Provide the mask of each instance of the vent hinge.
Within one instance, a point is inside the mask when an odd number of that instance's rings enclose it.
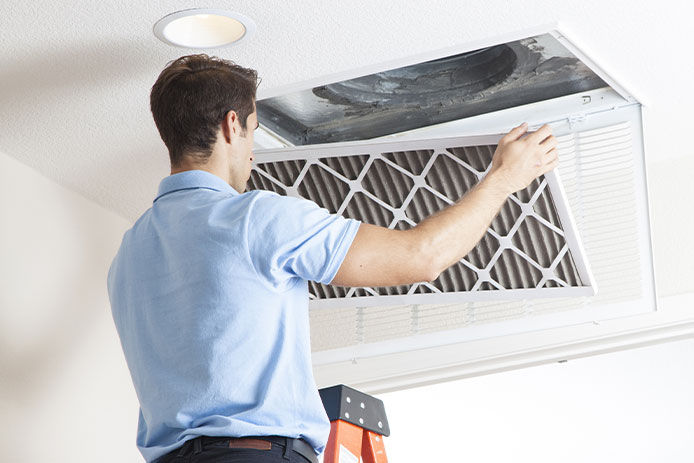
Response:
[[[575,114],[570,114],[567,119],[568,119],[568,123],[571,129],[573,130],[578,124],[583,123],[586,119],[586,113],[573,113]]]

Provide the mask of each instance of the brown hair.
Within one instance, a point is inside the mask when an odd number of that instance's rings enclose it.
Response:
[[[197,162],[205,163],[211,154],[221,122],[230,110],[234,110],[238,115],[242,129],[246,131],[246,122],[249,115],[254,111],[256,90],[259,83],[256,70],[242,67],[230,61],[202,54],[181,57],[168,63],[157,79],[151,90],[150,105],[154,120],[161,137],[169,151],[172,166],[177,166],[185,154],[194,157]]]

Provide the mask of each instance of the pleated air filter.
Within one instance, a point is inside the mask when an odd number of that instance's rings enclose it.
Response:
[[[489,167],[500,135],[480,137],[373,143],[345,143],[264,152],[251,175],[249,187],[306,198],[334,213],[392,229],[407,229],[459,199],[483,178]],[[434,281],[391,287],[371,287],[349,288],[310,283],[312,306],[366,306],[411,303],[434,303],[486,299],[505,299],[595,294],[595,290],[557,174],[550,173],[533,182],[529,187],[510,196],[480,242],[467,256],[445,271]]]

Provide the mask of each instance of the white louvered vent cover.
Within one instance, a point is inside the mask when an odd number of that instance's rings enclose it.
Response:
[[[307,198],[332,212],[384,227],[406,229],[460,198],[484,176],[489,167],[499,135],[486,137],[371,143],[350,143],[297,148],[272,154],[264,153],[252,173],[249,186]],[[468,300],[593,295],[594,289],[562,190],[555,174],[551,173],[535,181],[526,189],[511,196],[478,245],[462,260],[442,273],[436,281],[393,287],[365,288],[346,288],[310,283],[312,307],[368,306],[404,303],[436,303]],[[269,161],[279,155],[283,160]]]

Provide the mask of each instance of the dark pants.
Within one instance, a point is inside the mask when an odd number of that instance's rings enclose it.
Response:
[[[312,463],[308,459],[296,452],[287,448],[287,438],[273,437],[270,449],[238,448],[229,448],[229,438],[217,438],[203,437],[189,440],[181,447],[155,460],[156,463],[258,463]],[[291,438],[289,442],[291,448]]]

